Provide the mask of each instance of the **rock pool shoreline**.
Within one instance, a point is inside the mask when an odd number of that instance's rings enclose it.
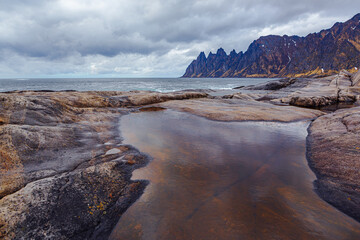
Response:
[[[130,181],[132,170],[146,165],[152,159],[131,146],[123,144],[117,124],[122,115],[144,108],[152,110],[161,109],[172,109],[219,121],[266,121],[289,122],[307,120],[314,120],[308,129],[307,146],[307,157],[311,168],[318,178],[314,183],[316,191],[323,199],[360,222],[360,146],[355,145],[360,142],[360,107],[358,107],[360,93],[359,74],[351,75],[345,71],[335,76],[319,79],[283,79],[252,87],[244,87],[232,95],[212,96],[210,91],[182,91],[171,93],[162,93],[142,91],[122,92],[85,92],[65,91],[61,92],[39,91],[17,91],[6,93],[0,93],[0,181],[0,237],[6,239],[106,239],[123,212],[140,196],[147,185],[146,181]],[[349,104],[355,107],[338,110],[332,113],[324,112],[320,108],[340,103]]]

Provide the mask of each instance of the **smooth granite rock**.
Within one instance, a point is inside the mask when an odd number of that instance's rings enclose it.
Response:
[[[339,74],[329,77],[321,79],[317,79],[309,82],[307,86],[293,93],[288,96],[289,100],[289,104],[292,105],[304,107],[317,108],[331,105],[342,104],[352,104],[358,100],[359,94],[356,86],[352,86],[352,74],[346,71],[342,70]]]
[[[181,111],[187,112],[213,120],[226,121],[272,121],[287,122],[305,120],[313,119],[324,114],[322,111],[288,106],[280,106],[268,103],[253,100],[231,99],[200,99],[194,100],[178,101],[170,101],[157,105],[159,106]]]
[[[146,186],[147,181],[130,181],[132,170],[144,166],[151,158],[132,147],[122,145],[118,125],[119,117],[143,105],[162,102],[167,100],[206,97],[206,93],[190,91],[167,93],[159,93],[142,91],[124,92],[82,92],[66,91],[62,92],[40,91],[17,91],[9,93],[0,93],[0,239],[106,239],[123,212],[139,197]]]
[[[187,112],[213,120],[226,121],[275,121],[286,122],[316,119],[309,129],[308,146],[308,154],[311,167],[316,172],[318,179],[316,183],[318,193],[326,200],[341,210],[359,220],[360,207],[359,144],[360,108],[343,109],[331,114],[310,108],[347,102],[353,103],[359,100],[360,86],[354,86],[358,75],[351,75],[346,72],[330,77],[314,79],[291,79],[279,80],[245,89],[241,88],[239,92],[222,96],[209,96],[206,90],[200,91],[191,90],[169,93],[161,93],[145,91],[118,92],[32,91],[17,91],[0,94],[0,239],[106,239],[123,212],[140,196],[148,182],[130,180],[132,171],[146,164],[151,158],[131,146],[123,145],[118,125],[121,116],[133,111],[154,111],[166,108]]]
[[[278,80],[274,80],[261,84],[260,84],[253,86],[244,87],[243,89],[246,90],[278,90],[289,86],[293,84],[297,81],[297,78],[286,78]]]
[[[352,84],[352,86],[360,87],[360,71],[358,71],[358,72],[354,74],[351,78]]]
[[[357,220],[360,221],[360,107],[339,110],[333,113],[320,117],[313,122],[309,128],[309,134],[307,138],[307,152],[309,164],[316,174],[318,179],[315,183],[316,189],[319,194],[323,199]]]

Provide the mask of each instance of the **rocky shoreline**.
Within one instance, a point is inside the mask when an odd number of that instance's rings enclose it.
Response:
[[[0,160],[1,165],[0,178],[0,239],[106,239],[123,212],[139,197],[146,186],[147,181],[130,181],[132,171],[147,164],[150,158],[131,146],[122,144],[118,127],[118,123],[121,116],[137,109],[139,105],[164,101],[172,99],[182,99],[207,96],[207,94],[190,92],[164,94],[145,92],[51,92],[44,91],[33,92],[24,92],[0,93]]]
[[[335,112],[318,118],[308,127],[307,148],[307,156],[311,169],[315,172],[317,179],[314,184],[316,192],[326,201],[353,218],[360,222],[360,180],[359,176],[360,162],[360,106],[355,108],[339,110]]]
[[[166,108],[186,112],[218,121],[270,121],[289,122],[307,120],[314,120],[310,126],[307,141],[307,154],[310,166],[318,178],[315,184],[316,190],[323,199],[360,222],[360,178],[359,173],[360,141],[360,107],[355,107],[359,105],[360,87],[360,73],[353,74],[343,71],[337,75],[325,78],[309,79],[283,79],[260,85],[239,88],[237,93],[221,96],[211,95],[211,91],[183,91],[171,93],[160,93],[143,91],[121,92],[84,92],[18,91],[0,94],[0,226],[0,239],[106,239],[122,214],[141,194],[147,185],[147,181],[134,181],[130,179],[133,170],[146,165],[152,159],[131,146],[123,144],[118,127],[119,118],[125,114],[142,109],[146,111]],[[323,108],[340,104],[350,107],[330,112]]]

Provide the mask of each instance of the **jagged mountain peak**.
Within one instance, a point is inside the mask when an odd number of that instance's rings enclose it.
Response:
[[[223,48],[219,48],[217,51],[216,55],[219,56],[226,56],[227,55]]]
[[[202,65],[194,61],[187,69],[183,77],[264,77],[301,76],[323,75],[332,74],[344,69],[351,71],[360,65],[360,13],[344,23],[336,23],[330,29],[326,29],[316,33],[311,33],[304,37],[283,35],[284,36],[272,35],[263,36],[251,43],[245,53],[241,52],[237,53],[234,49],[228,56],[223,48],[219,48],[216,54],[209,54],[211,60],[202,59]]]
[[[360,21],[360,13],[359,13],[355,15],[351,18],[351,20],[356,21]]]
[[[237,55],[236,50],[234,49],[230,52],[229,56],[233,57]]]
[[[204,52],[202,51],[199,55],[197,59],[199,61],[206,60],[206,57]]]

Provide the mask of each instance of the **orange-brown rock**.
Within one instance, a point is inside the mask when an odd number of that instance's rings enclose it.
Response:
[[[141,91],[127,92],[45,92],[20,91],[9,93],[0,93],[0,239],[105,239],[121,215],[137,198],[146,186],[147,181],[130,181],[132,171],[148,162],[149,158],[132,147],[123,145],[117,125],[120,117],[130,111],[133,107],[175,99],[206,97],[208,94],[190,91],[169,93],[167,94]]]
[[[359,87],[360,87],[360,71],[358,71],[358,72],[354,74],[351,78],[352,84],[352,86]]]
[[[334,113],[319,117],[311,125],[309,129],[309,134],[307,139],[309,164],[316,174],[318,179],[315,183],[316,189],[320,196],[328,202],[360,222],[360,107],[339,110]]]
[[[322,111],[288,105],[295,99],[321,99],[311,102],[308,107],[330,104],[317,104],[322,98],[337,102],[360,99],[360,88],[351,83],[356,83],[357,76],[344,72],[339,75],[321,79],[286,79],[250,88],[241,88],[238,93],[220,97],[211,97],[207,93],[195,91],[185,91],[170,93],[160,93],[143,91],[123,92],[52,92],[19,91],[0,94],[0,238],[41,239],[45,238],[62,239],[97,239],[106,237],[121,215],[142,192],[146,185],[146,181],[131,181],[131,171],[149,162],[149,156],[143,154],[131,146],[123,145],[117,124],[122,115],[132,111],[154,111],[166,108],[187,112],[214,120],[227,121],[276,121],[285,122],[318,119],[311,126],[308,140],[309,154],[312,166],[319,179],[317,184],[320,195],[333,204],[352,216],[357,217],[360,212],[354,205],[359,206],[358,189],[360,185],[357,165],[359,134],[359,108],[343,110],[327,115]],[[353,213],[342,209],[340,205],[353,209]],[[293,104],[301,107],[307,104]],[[347,205],[346,196],[350,199]]]
[[[168,101],[158,105],[160,106],[181,111],[187,112],[213,120],[226,121],[272,121],[287,122],[313,119],[324,114],[322,111],[288,106],[280,106],[269,103],[246,99],[235,99],[202,99],[182,101]]]

